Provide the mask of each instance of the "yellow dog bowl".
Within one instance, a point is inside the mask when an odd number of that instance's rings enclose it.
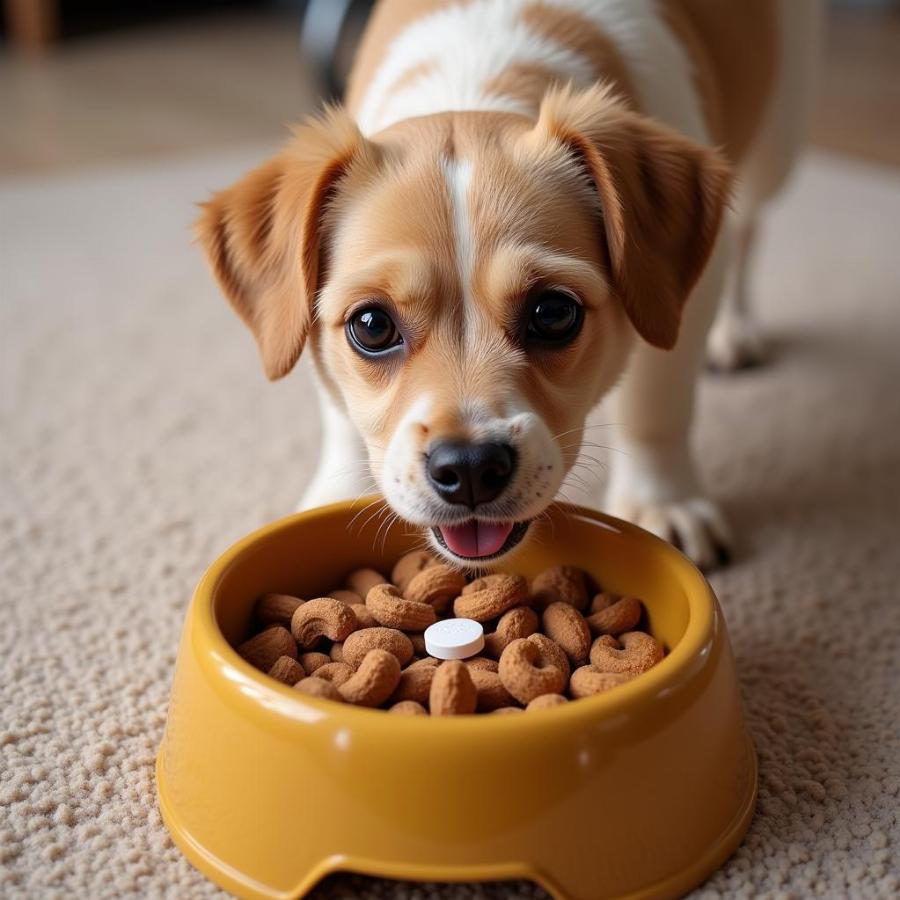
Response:
[[[230,646],[244,636],[255,597],[269,590],[311,597],[335,586],[351,568],[370,564],[382,569],[421,540],[401,526],[350,525],[360,505],[338,504],[276,521],[230,548],[207,571],[196,592],[184,627],[165,735],[156,766],[161,813],[178,846],[203,873],[242,898],[299,898],[327,873],[342,870],[396,878],[460,881],[524,878],[535,880],[557,898],[665,897],[681,895],[717,868],[739,844],[753,813],[756,785],[755,757],[744,725],[731,651],[717,600],[698,571],[676,550],[637,528],[583,508],[555,510],[539,526],[541,534],[509,566],[530,577],[550,564],[569,563],[586,568],[608,591],[638,595],[646,604],[650,628],[670,653],[650,672],[608,693],[539,712],[513,716],[403,717],[307,697],[255,671]]]

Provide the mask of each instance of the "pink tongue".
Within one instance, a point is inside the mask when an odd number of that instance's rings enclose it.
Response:
[[[441,534],[449,549],[458,556],[472,558],[490,556],[500,551],[513,529],[513,523],[500,523],[471,520],[461,525],[440,527]]]

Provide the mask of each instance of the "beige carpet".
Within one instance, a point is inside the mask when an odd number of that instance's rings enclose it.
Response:
[[[0,895],[6,897],[202,897],[220,893],[187,865],[167,838],[156,809],[152,765],[163,725],[179,627],[193,586],[212,556],[248,530],[291,509],[311,469],[317,438],[306,370],[272,387],[262,379],[251,343],[217,295],[187,237],[192,203],[260,156],[255,152],[62,178],[0,183],[0,333],[2,337],[2,616],[0,627]],[[741,534],[737,561],[714,578],[730,627],[761,767],[760,811],[741,850],[697,894],[702,897],[892,897],[898,893],[900,762],[900,191],[899,174],[818,156],[808,161],[780,207],[765,240],[757,285],[778,355],[767,369],[703,383],[699,435],[707,477]],[[538,897],[541,892],[526,885],[419,887],[342,876],[318,888],[317,897]]]

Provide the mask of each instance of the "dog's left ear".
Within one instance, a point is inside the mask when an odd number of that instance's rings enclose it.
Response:
[[[731,171],[718,153],[628,109],[608,88],[599,85],[579,93],[567,87],[550,92],[542,102],[538,124],[525,138],[533,147],[563,144],[586,169],[599,196],[604,236],[612,284],[637,332],[651,345],[668,350],[676,344],[683,307],[711,253],[728,197]]]
[[[364,138],[346,112],[333,108],[296,129],[293,138],[280,153],[204,203],[194,230],[224,294],[256,339],[266,375],[273,380],[285,376],[295,365],[312,325],[316,295],[322,281],[327,211],[337,192],[354,171],[374,163],[375,147]]]

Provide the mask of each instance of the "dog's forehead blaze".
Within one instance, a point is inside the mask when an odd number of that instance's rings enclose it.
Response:
[[[407,361],[386,378],[355,378],[360,390],[355,398],[372,444],[384,447],[418,397],[429,397],[419,436],[424,443],[435,436],[466,436],[468,404],[475,404],[495,415],[509,415],[511,397],[519,398],[542,416],[553,431],[567,430],[581,413],[580,403],[573,404],[572,374],[586,354],[570,354],[561,362],[532,366],[509,338],[510,320],[528,276],[521,253],[508,253],[509,248],[542,248],[602,267],[597,212],[583,177],[565,162],[565,150],[528,155],[517,144],[532,123],[511,114],[443,114],[397,124],[377,138],[385,149],[385,169],[346,217],[335,258],[342,267],[377,258],[426,260],[415,269],[428,283],[411,298],[408,285],[395,299],[404,316],[427,323],[428,336]],[[470,173],[461,197],[448,181],[448,163],[465,164]],[[404,281],[395,267],[384,272],[384,292]],[[371,371],[371,364],[358,361],[349,350],[343,354],[348,365]],[[469,230],[465,248],[460,246],[459,225]],[[470,259],[460,259],[461,251],[472,253]]]

